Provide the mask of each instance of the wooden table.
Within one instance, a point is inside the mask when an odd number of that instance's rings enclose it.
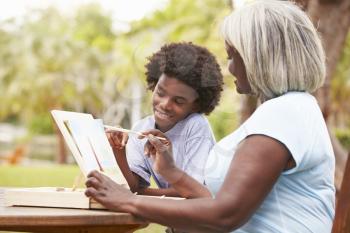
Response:
[[[69,232],[84,233],[107,233],[132,232],[138,229],[146,227],[149,224],[143,220],[126,213],[119,213],[103,210],[90,210],[74,209],[52,208],[20,207],[4,207],[3,199],[0,196],[0,231],[34,232],[71,233]]]

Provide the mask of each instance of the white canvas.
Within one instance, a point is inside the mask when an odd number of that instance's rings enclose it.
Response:
[[[73,112],[54,110],[51,112],[55,121],[80,168],[85,177],[91,170],[98,170],[104,173],[117,182],[117,183],[122,184],[128,187],[128,185],[116,161],[111,147],[105,134],[102,120],[93,118],[91,114]]]

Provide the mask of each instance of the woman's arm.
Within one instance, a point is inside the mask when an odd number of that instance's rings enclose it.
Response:
[[[153,196],[161,196],[178,197],[182,197],[182,195],[173,188],[144,188],[139,190],[137,194]]]
[[[96,172],[91,173],[86,183],[87,187],[86,195],[95,199],[110,209],[120,211],[128,212],[154,222],[180,229],[202,232],[226,232],[237,228],[245,223],[261,204],[270,191],[285,167],[290,156],[289,152],[284,145],[272,138],[260,135],[254,135],[248,137],[241,142],[232,161],[224,182],[220,190],[215,198],[204,198],[178,201],[172,200],[154,199],[147,199],[147,197],[133,195],[106,177]],[[158,154],[153,156],[166,156],[165,147],[157,143],[162,142],[151,137],[151,142],[155,147]],[[176,174],[172,178],[177,179]]]

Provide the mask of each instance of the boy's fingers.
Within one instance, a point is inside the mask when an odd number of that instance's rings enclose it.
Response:
[[[155,147],[158,149],[159,148],[165,145],[158,139],[151,134],[147,137],[149,138],[149,142]]]
[[[128,134],[126,133],[124,133],[122,139],[122,146],[125,146],[128,140]]]
[[[164,133],[159,130],[155,129],[152,129],[147,131],[141,132],[142,134],[147,136],[152,134],[152,135],[166,138],[168,139],[165,135]]]
[[[147,155],[149,154],[149,149],[147,145],[145,145],[144,150],[144,154]]]
[[[106,133],[107,138],[110,144],[112,144],[111,136],[110,133]]]

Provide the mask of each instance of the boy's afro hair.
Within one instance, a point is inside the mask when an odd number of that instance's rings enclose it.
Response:
[[[217,62],[216,59],[206,48],[195,45],[191,43],[181,42],[183,43],[172,43],[162,46],[160,50],[148,58],[149,62],[145,65],[146,69],[146,78],[149,90],[153,91],[161,75],[164,74],[172,78],[175,78],[183,82],[196,90],[199,96],[197,100],[199,107],[198,113],[210,114],[218,104],[221,96],[221,92],[223,89],[223,78],[220,67]]]

